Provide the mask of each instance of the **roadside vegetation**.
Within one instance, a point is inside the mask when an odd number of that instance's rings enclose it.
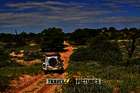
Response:
[[[22,66],[18,65],[12,66],[8,66],[1,68],[0,69],[0,74],[1,72],[0,77],[0,91],[4,91],[10,88],[10,81],[14,79],[16,79],[20,76],[24,74],[33,75],[31,76],[39,74],[41,71],[41,64],[34,64],[36,65],[28,66]]]
[[[110,28],[109,32],[105,29],[103,29],[107,31],[104,31],[94,37],[93,37],[89,39],[90,36],[87,38],[86,43],[82,43],[83,41],[80,43],[76,41],[75,42],[75,43],[80,44],[80,46],[84,45],[84,47],[81,47],[75,50],[71,57],[71,59],[69,63],[70,65],[68,69],[68,71],[70,78],[76,75],[79,76],[83,77],[92,76],[103,80],[103,83],[99,86],[101,87],[95,89],[94,85],[79,85],[73,84],[73,86],[71,86],[71,81],[69,84],[62,86],[62,90],[66,93],[71,93],[67,91],[70,90],[75,89],[71,92],[74,93],[87,93],[85,92],[92,93],[111,93],[116,90],[122,93],[127,93],[131,92],[138,93],[140,90],[140,62],[140,51],[139,53],[140,48],[139,39],[140,35],[136,29],[129,29],[131,30],[126,29],[120,32],[113,32],[116,30],[112,28]],[[77,36],[76,40],[79,38]],[[74,74],[77,73],[79,74]],[[114,92],[117,93],[119,92]]]
[[[4,92],[6,90],[10,88],[10,81],[17,78],[23,74],[27,74],[32,75],[39,74],[41,71],[41,64],[37,64],[29,66],[22,65],[17,63],[10,60],[9,53],[6,51],[9,49],[5,49],[1,44],[0,53],[1,53],[0,56],[0,92]]]

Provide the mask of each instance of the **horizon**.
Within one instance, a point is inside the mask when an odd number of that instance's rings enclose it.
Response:
[[[34,33],[38,33],[42,31],[44,29],[53,27],[62,28],[65,33],[72,32],[77,29],[80,28],[85,28],[94,29],[106,27],[114,27],[117,29],[130,28],[134,27],[139,29],[140,27],[140,1],[136,0],[85,0],[87,1],[73,0],[69,1],[65,0],[13,0],[15,1],[7,0],[0,0],[0,33],[15,33],[15,29],[16,30],[20,33],[21,32],[25,32],[29,33],[30,32]]]
[[[0,34],[15,34],[15,33],[19,34],[23,33],[23,32],[28,34],[32,33],[37,34],[41,33],[43,30],[51,28],[57,28],[55,27],[48,27],[50,28],[45,28],[42,30],[37,32],[33,32],[23,31],[18,31],[16,28],[15,30],[10,32],[11,31],[7,32],[0,32]],[[110,27],[104,27],[100,28],[80,28],[74,29],[74,30],[70,32],[65,32],[61,27],[60,30],[61,28],[63,32],[66,33],[70,33],[74,32],[79,29],[93,29],[91,30],[97,29],[95,30],[100,29],[107,28],[109,30]],[[128,27],[121,28],[119,29],[114,27],[112,27],[116,29],[116,31],[120,31],[124,29],[128,29],[128,30],[132,28],[136,28],[136,29],[140,30],[140,28],[132,27],[128,28]]]

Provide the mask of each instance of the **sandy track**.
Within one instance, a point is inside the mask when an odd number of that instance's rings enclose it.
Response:
[[[68,66],[68,62],[71,55],[73,51],[73,48],[70,46],[68,46],[67,49],[67,51],[62,53],[60,53],[62,58],[63,61],[64,59],[64,68],[65,70]],[[49,85],[45,84],[37,93],[55,93],[55,89],[61,85]],[[66,74],[66,72],[64,73],[60,75],[61,74],[56,74],[50,78],[59,78],[64,79]]]
[[[25,86],[23,88],[15,89],[17,90],[13,92],[16,93],[55,93],[55,89],[61,85],[50,85],[46,84],[46,79],[49,78],[59,78],[64,79],[66,75],[66,72],[62,74],[52,73],[54,74],[41,75],[37,78],[30,81],[28,82],[30,82],[27,86],[25,82]],[[68,66],[68,62],[71,55],[73,51],[73,47],[69,45],[69,44],[65,42],[66,45],[68,45],[67,49],[66,47],[67,51],[65,52],[60,53],[62,60],[64,60],[64,69],[66,70]]]

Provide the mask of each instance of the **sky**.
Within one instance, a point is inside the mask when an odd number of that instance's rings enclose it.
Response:
[[[140,28],[140,0],[0,0],[0,32],[7,32],[14,33],[16,29],[19,32],[32,32],[36,33],[40,32],[44,29],[51,27],[57,27],[61,28],[66,32],[71,32],[79,28],[93,28],[112,27],[116,27],[117,29],[121,29],[126,27],[130,28],[131,27],[135,27]]]

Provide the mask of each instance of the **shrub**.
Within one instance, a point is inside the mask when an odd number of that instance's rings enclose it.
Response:
[[[128,92],[135,91],[133,92],[138,93],[138,87],[140,83],[139,80],[135,80],[130,79],[126,80],[121,81],[120,85],[121,93],[130,93]]]
[[[30,61],[35,59],[39,59],[43,57],[42,56],[40,52],[25,52],[24,60],[26,61]]]
[[[48,28],[50,29],[45,29],[41,32],[42,36],[41,48],[43,52],[54,51],[63,51],[64,45],[63,46],[64,38],[64,31],[63,33],[62,29],[58,28]]]
[[[82,48],[79,48],[76,50],[75,51],[72,55],[71,58],[72,61],[82,61],[89,60],[93,60],[93,53],[92,49],[84,48],[80,47]]]
[[[2,92],[2,93],[6,91],[7,88],[8,90],[10,82],[10,78],[6,76],[1,76],[0,74],[0,93]]]
[[[99,42],[99,43],[93,46],[90,46],[86,48],[80,48],[75,51],[71,57],[71,60],[74,61],[84,61],[93,60],[99,62],[99,63],[105,65],[110,64],[114,65],[112,64],[119,64],[122,60],[122,54],[117,44],[118,43],[107,41],[102,41],[104,42]]]
[[[8,54],[2,46],[0,49],[0,67],[2,67],[7,66],[10,62]]]
[[[140,65],[140,58],[134,58],[136,59],[131,59],[130,61],[130,65]]]

